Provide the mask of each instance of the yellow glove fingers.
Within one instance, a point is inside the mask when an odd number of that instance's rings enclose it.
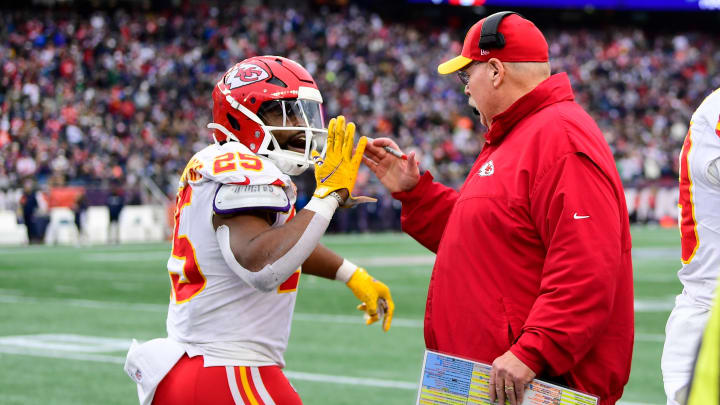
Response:
[[[383,330],[386,332],[390,329],[393,316],[395,307],[394,303],[391,297],[388,294],[388,298],[386,300],[387,306],[384,319],[383,320]]]
[[[343,145],[342,154],[343,158],[348,162],[352,162],[352,150],[354,145],[355,127],[355,123],[349,122],[345,129]]]
[[[378,314],[375,314],[371,316],[366,314],[365,317],[366,321],[366,325],[370,325],[378,321],[379,319]]]
[[[329,123],[328,126],[327,147],[327,152],[325,153],[332,153],[334,147],[335,127],[337,123],[336,118],[332,118]]]
[[[361,161],[363,156],[364,151],[366,147],[368,139],[364,136],[362,136],[358,142],[355,152],[355,153],[352,157],[351,161],[353,165],[353,167],[359,167]]]
[[[311,157],[315,165],[319,165],[317,164],[322,161],[322,159],[320,153],[315,150],[312,150],[311,153]]]
[[[377,302],[377,295],[373,292],[372,294],[368,294],[367,299],[365,302],[366,307],[365,310],[368,315],[372,318],[374,318],[373,322],[378,319],[377,316],[378,311]]]
[[[344,141],[345,133],[345,117],[341,115],[336,118],[336,121],[334,131],[334,136],[333,151],[337,156],[342,157],[342,153]]]

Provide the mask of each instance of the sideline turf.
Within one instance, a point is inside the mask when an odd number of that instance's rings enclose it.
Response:
[[[52,247],[0,248],[0,339],[7,336],[58,333],[117,338],[148,339],[164,335],[165,306],[169,292],[168,276],[164,268],[169,246],[162,244],[91,247]],[[354,298],[348,289],[336,282],[303,276],[296,310],[301,316],[295,321],[286,358],[288,371],[412,382],[418,381],[423,347],[421,325],[431,264],[401,265],[407,257],[426,256],[430,253],[407,236],[396,234],[327,236],[323,242],[359,264],[383,262],[376,257],[394,258],[395,266],[368,265],[368,270],[391,287],[397,306],[396,318],[403,321],[406,327],[394,326],[389,333],[382,333],[378,326],[364,327]],[[124,373],[120,364],[0,353],[0,404],[137,404],[134,385]],[[634,261],[636,299],[667,304],[681,290],[675,274],[679,267],[679,236],[675,229],[636,227],[632,229],[637,256]],[[664,402],[659,366],[664,327],[669,309],[636,313],[636,328],[640,340],[636,341],[632,376],[623,401],[659,404]],[[291,380],[307,404],[413,404],[415,392],[407,389],[370,387],[297,380]],[[351,316],[357,319],[355,323],[328,322],[328,315],[340,315],[344,322]],[[123,350],[100,354],[122,359]]]

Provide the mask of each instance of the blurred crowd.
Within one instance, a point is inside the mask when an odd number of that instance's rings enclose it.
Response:
[[[466,26],[448,27],[447,22],[399,23],[353,6],[337,11],[322,9],[255,7],[229,4],[220,8],[202,5],[157,12],[117,10],[87,14],[68,11],[2,11],[0,19],[0,190],[20,188],[25,179],[33,179],[43,187],[74,185],[109,188],[116,183],[136,192],[143,178],[150,179],[172,198],[179,174],[192,154],[212,141],[206,125],[211,120],[211,90],[221,74],[234,63],[252,55],[277,54],[299,61],[315,77],[323,94],[325,119],[342,113],[356,122],[362,135],[393,137],[404,150],[417,150],[422,166],[448,185],[459,186],[481,148],[483,129],[470,111],[458,79],[436,74],[437,64],[459,53]],[[711,90],[720,86],[720,47],[710,33],[657,34],[637,29],[614,28],[569,30],[540,26],[548,38],[553,72],[568,72],[579,103],[595,117],[612,149],[623,181],[631,186],[677,177],[677,159],[692,111]],[[397,226],[397,206],[365,169],[359,176],[358,193],[380,196],[380,204],[343,216],[338,229],[379,229]],[[299,179],[303,191],[312,193],[312,176]]]

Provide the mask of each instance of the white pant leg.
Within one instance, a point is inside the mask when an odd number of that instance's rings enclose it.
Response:
[[[680,405],[684,403],[686,395],[686,386],[690,381],[694,363],[702,335],[710,315],[710,310],[706,306],[698,304],[687,296],[684,292],[676,297],[676,304],[669,317],[666,327],[666,337],[661,362],[665,393],[667,397],[667,405]]]

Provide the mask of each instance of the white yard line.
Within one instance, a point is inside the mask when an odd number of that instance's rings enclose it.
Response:
[[[0,302],[9,303],[47,303],[89,308],[127,310],[133,310],[157,312],[163,312],[167,310],[167,304],[156,304],[128,303],[108,301],[100,301],[79,299],[47,298],[32,297],[12,294],[6,295],[0,293]],[[675,296],[671,296],[664,299],[635,299],[635,312],[663,312],[670,311],[674,306],[674,300]],[[330,317],[322,318],[317,318],[317,320],[332,322],[336,315],[327,315]],[[315,314],[304,314],[303,317],[308,316],[312,317]],[[307,317],[302,320],[312,320]]]
[[[435,259],[435,255],[407,255],[397,256],[349,256],[348,259],[360,265],[367,266],[401,267],[426,265],[431,267],[434,263]],[[85,262],[99,262],[103,263],[112,262],[164,262],[169,256],[169,252],[125,253],[120,251],[116,253],[89,253],[80,255],[79,259]]]
[[[663,334],[640,333],[635,332],[635,341],[649,342],[664,343],[665,339],[665,335]]]
[[[285,370],[284,373],[289,379],[294,380],[310,381],[328,383],[350,385],[354,385],[411,390],[417,390],[417,383],[404,381],[344,376],[332,375]],[[4,346],[0,345],[0,353],[70,360],[88,361],[95,362],[117,364],[124,364],[125,360],[125,356],[117,356],[86,353],[77,353],[60,351],[44,350],[40,351],[32,350],[32,347],[12,346]],[[127,344],[128,348],[130,344],[128,340]]]
[[[330,323],[349,324],[357,324],[363,322],[362,315],[355,316],[323,314],[303,313],[294,313],[293,317],[293,321]],[[423,328],[423,320],[416,319],[396,318],[392,318],[392,327],[417,328]]]
[[[636,299],[634,303],[635,312],[667,312],[671,311],[674,307],[675,303],[675,296],[671,296],[664,299]]]
[[[0,294],[0,303],[17,304],[39,304],[53,306],[59,305],[93,309],[127,310],[134,311],[166,313],[168,306],[163,304],[126,303],[107,301],[31,297],[16,295],[6,295]],[[297,312],[293,316],[293,321],[304,322],[313,322],[337,324],[357,324],[362,321],[361,315],[355,316]],[[636,312],[663,312],[672,309],[673,305],[672,301],[652,301],[636,300]],[[423,328],[423,319],[393,318],[392,326],[404,328]],[[636,334],[636,341],[657,342],[664,342],[664,335]]]
[[[393,380],[385,380],[369,378],[362,378],[343,376],[321,374],[301,372],[291,371],[284,371],[288,378],[299,380],[351,385],[359,385],[377,387],[391,388],[413,390],[418,390],[418,384],[413,382],[408,382]]]
[[[631,402],[621,401],[616,403],[618,405],[660,405],[658,404],[639,402]]]
[[[128,310],[154,312],[163,312],[167,311],[168,305],[152,304],[126,303],[119,302],[76,299],[46,298],[9,295],[8,295],[0,295],[0,302],[5,303],[20,303],[39,304],[55,306],[60,305],[95,309]]]
[[[76,351],[53,350],[52,345],[40,348],[34,342],[46,340],[50,342],[55,338],[65,342],[69,341],[91,343],[96,342],[102,345],[108,343],[117,348],[125,349],[130,346],[130,341],[126,339],[118,339],[77,335],[46,335],[11,336],[0,342],[0,353],[18,355],[69,360],[87,361],[101,363],[122,365],[126,361],[124,356],[80,352],[82,348],[78,347]],[[307,381],[336,384],[409,390],[414,391],[418,386],[417,382],[335,375],[285,370],[285,374],[289,379],[297,381]],[[647,403],[621,401],[617,405],[654,405]]]

